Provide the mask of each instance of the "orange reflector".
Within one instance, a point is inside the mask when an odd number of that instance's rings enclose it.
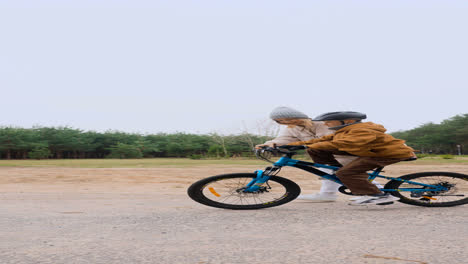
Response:
[[[208,189],[209,189],[211,193],[218,197],[222,196],[216,192],[213,187],[209,187]]]
[[[421,196],[427,199],[436,200],[438,199],[427,196]]]

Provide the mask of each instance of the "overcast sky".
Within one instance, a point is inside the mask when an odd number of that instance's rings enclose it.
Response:
[[[240,133],[245,125],[254,133],[257,121],[267,120],[270,111],[277,106],[290,106],[313,116],[329,111],[350,110],[366,112],[370,121],[382,124],[391,132],[413,128],[428,122],[438,122],[458,114],[468,113],[468,1],[395,0],[389,1],[333,1],[217,0],[213,1],[73,0],[42,1],[0,0],[0,88],[2,96],[0,126],[69,126],[86,130],[104,131],[109,129],[142,133],[174,132],[207,133]]]

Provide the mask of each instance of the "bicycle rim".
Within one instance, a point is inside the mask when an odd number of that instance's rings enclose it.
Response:
[[[406,182],[396,181],[390,181],[384,188],[393,189],[413,188],[423,190],[420,192],[400,191],[392,192],[392,194],[400,198],[400,202],[414,205],[432,207],[443,207],[460,205],[468,203],[468,176],[463,174],[444,172],[426,172],[420,173],[411,174],[400,177],[400,179],[408,180],[425,184],[445,187],[449,190],[438,192],[424,191],[425,187],[419,185]]]
[[[242,174],[235,174],[215,176],[202,180],[193,184],[188,191],[189,196],[196,201],[206,205],[220,208],[233,209],[257,209],[275,206],[288,202],[296,198],[300,192],[299,186],[290,180],[276,176],[272,176],[268,182],[262,185],[260,191],[252,193],[250,192],[243,192],[244,187],[257,175],[248,173]]]

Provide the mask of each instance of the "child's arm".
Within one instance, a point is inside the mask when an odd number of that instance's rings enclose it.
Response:
[[[363,151],[367,149],[369,144],[376,139],[376,135],[372,131],[364,130],[358,130],[348,133],[345,137],[335,138],[331,141],[323,141],[311,144],[307,144],[307,148],[317,149],[330,150],[334,149],[339,150],[356,150]]]
[[[340,147],[364,147],[377,138],[377,136],[375,132],[365,129],[361,129],[357,130],[354,130],[349,132],[346,136],[347,137],[342,137],[333,141],[333,143]]]
[[[334,134],[324,136],[318,139],[314,139],[306,141],[302,141],[290,143],[289,145],[305,145],[309,148],[318,149],[361,149],[365,148],[368,144],[376,139],[375,133],[368,130],[362,129],[349,132],[346,137],[334,138]]]
[[[309,145],[324,141],[331,141],[333,138],[333,134],[331,134],[329,135],[323,136],[319,138],[315,139],[313,139],[305,141],[299,141],[290,143],[287,145],[299,145],[297,146],[304,145]]]

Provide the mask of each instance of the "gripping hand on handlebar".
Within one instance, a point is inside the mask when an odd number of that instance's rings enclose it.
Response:
[[[280,153],[288,153],[291,151],[306,149],[307,147],[303,145],[291,146],[293,145],[284,145],[278,146],[274,145],[273,147],[270,147],[266,145],[260,147],[256,149],[258,150],[271,152]]]
[[[289,145],[277,146],[277,148],[282,149],[286,149],[290,151],[301,150],[301,149],[305,149],[308,147],[304,145],[291,145],[287,144]]]
[[[272,148],[276,148],[276,143],[263,143],[265,144],[260,144],[255,146],[255,149],[261,149],[269,147]]]

